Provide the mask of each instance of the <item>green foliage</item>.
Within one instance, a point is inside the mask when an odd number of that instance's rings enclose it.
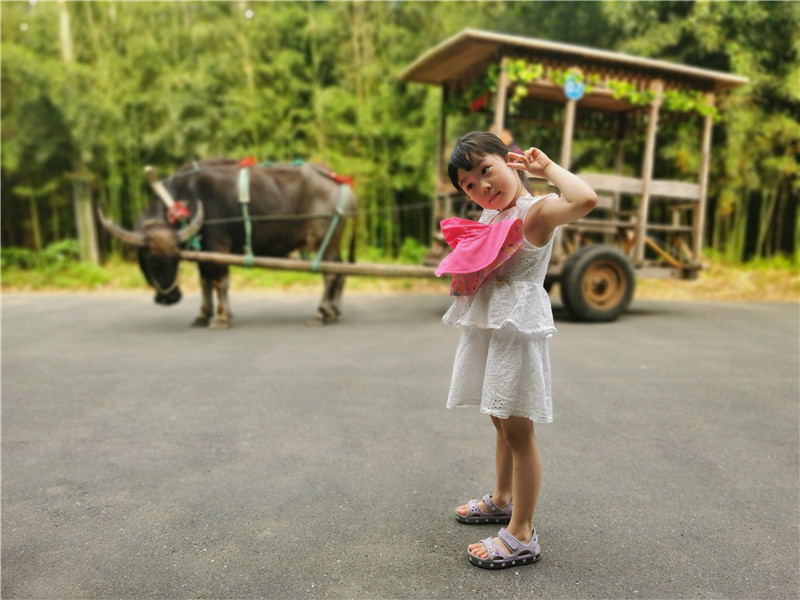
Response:
[[[638,90],[636,86],[629,82],[623,81],[612,80],[608,82],[608,87],[613,93],[615,99],[625,99],[634,105],[645,106],[651,103],[655,98],[655,94],[650,90]]]
[[[80,254],[77,240],[71,239],[65,239],[48,245],[41,254],[43,264],[47,266],[57,266],[73,262],[80,262]]]
[[[746,263],[746,266],[755,270],[782,270],[788,273],[793,272],[796,276],[798,267],[800,269],[800,251],[793,256],[790,256],[782,253],[778,253],[770,257],[756,256]]]
[[[640,90],[635,83],[608,77],[602,77],[595,73],[585,77],[583,73],[576,69],[545,69],[541,63],[532,63],[522,59],[509,59],[506,64],[506,76],[511,88],[511,95],[509,99],[509,113],[513,115],[519,111],[520,104],[529,94],[528,84],[540,80],[549,80],[559,87],[564,87],[569,78],[584,85],[585,94],[599,88],[608,89],[615,99],[623,99],[636,106],[647,106],[657,98],[652,90]],[[488,98],[487,91],[494,95],[497,91],[501,66],[494,64],[489,66],[485,75],[473,78],[468,87],[450,99],[447,105],[448,112],[455,113],[466,110],[477,110],[483,107],[483,99]],[[668,111],[685,112],[693,112],[702,115],[710,115],[718,120],[719,114],[715,106],[709,103],[702,93],[692,90],[667,90],[663,96],[663,109]]]
[[[590,93],[599,88],[609,90],[616,100],[623,99],[635,106],[647,106],[657,98],[653,90],[640,90],[635,83],[609,77],[602,77],[595,73],[585,77],[578,69],[545,69],[541,63],[533,63],[521,58],[506,60],[506,77],[510,85],[511,94],[508,100],[509,114],[518,114],[521,102],[529,95],[528,84],[540,80],[549,80],[559,87],[563,87],[570,78],[578,83],[583,84],[585,93]],[[484,75],[473,78],[466,89],[454,95],[447,104],[446,110],[452,114],[469,110],[476,111],[483,107],[490,94],[496,94],[500,75],[500,64],[491,64]],[[709,115],[719,120],[719,113],[714,105],[709,103],[703,94],[695,90],[668,90],[664,92],[662,108],[668,111]]]
[[[8,268],[27,269],[43,268],[48,269],[57,269],[69,263],[78,263],[80,259],[77,240],[71,239],[65,239],[48,245],[43,251],[37,252],[27,248],[15,247],[4,248],[0,254],[0,262],[3,270]]]
[[[6,247],[0,253],[0,266],[3,272],[7,273],[9,269],[14,269],[29,270],[38,267],[40,263],[40,254],[30,248],[12,247]]]
[[[408,237],[403,240],[399,255],[399,261],[404,264],[418,265],[422,264],[423,260],[429,249],[428,246],[422,244],[413,238]]]
[[[79,254],[77,241],[72,238],[49,244],[41,253],[24,248],[12,247],[4,248],[0,254],[0,264],[2,268],[2,281],[4,286],[33,289],[52,288],[70,289],[81,288],[99,288],[109,282],[109,276],[106,270],[99,266],[88,262],[81,262]]]
[[[664,93],[663,104],[663,108],[668,111],[685,112],[695,112],[704,116],[708,115],[714,117],[717,121],[719,118],[719,113],[715,106],[709,104],[701,93],[696,91],[688,91],[668,90]]]

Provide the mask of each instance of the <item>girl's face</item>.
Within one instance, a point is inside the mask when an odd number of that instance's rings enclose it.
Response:
[[[509,168],[505,159],[493,154],[490,154],[478,159],[472,170],[457,169],[458,184],[471,200],[478,204],[481,208],[491,210],[503,210],[514,205],[517,199],[525,194],[525,189],[516,171]]]

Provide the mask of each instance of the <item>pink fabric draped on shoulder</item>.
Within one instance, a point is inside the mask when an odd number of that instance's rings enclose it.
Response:
[[[485,224],[466,219],[450,218],[440,222],[441,229],[446,241],[453,249],[441,262],[435,272],[437,277],[445,273],[453,275],[450,292],[452,296],[473,295],[488,276],[511,257],[519,248],[524,238],[523,223],[521,219],[508,219],[495,224]]]

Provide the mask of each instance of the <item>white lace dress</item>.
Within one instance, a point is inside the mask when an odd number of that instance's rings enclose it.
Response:
[[[545,246],[537,247],[526,240],[509,260],[491,273],[474,295],[457,297],[442,319],[444,323],[462,328],[461,338],[456,352],[447,408],[479,406],[481,412],[501,418],[513,416],[525,417],[539,423],[547,423],[553,420],[550,378],[550,366],[547,338],[556,332],[549,298],[543,284],[552,249],[554,234]],[[543,197],[526,196],[517,200],[516,205],[504,211],[484,211],[479,222],[494,223],[509,219],[523,219],[532,205]]]

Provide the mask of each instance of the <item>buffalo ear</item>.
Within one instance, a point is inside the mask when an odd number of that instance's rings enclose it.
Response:
[[[146,245],[146,238],[142,233],[126,230],[116,226],[111,220],[106,219],[101,209],[98,206],[98,217],[103,227],[110,233],[125,243],[138,247],[142,247]]]
[[[198,233],[202,226],[204,218],[204,212],[202,202],[198,200],[197,205],[197,210],[195,215],[190,222],[188,226],[178,231],[178,237],[180,242],[183,243],[187,242]]]

